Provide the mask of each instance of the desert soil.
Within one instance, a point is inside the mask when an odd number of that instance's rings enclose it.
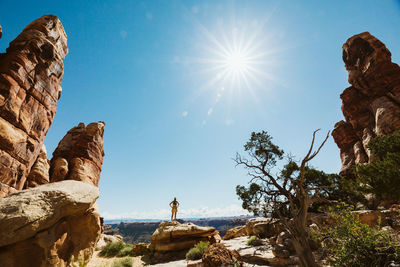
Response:
[[[98,256],[98,255],[100,251],[95,251],[94,254],[91,259],[87,266],[88,267],[111,267],[114,261],[123,259],[125,258],[116,258],[118,257],[110,258],[103,258]],[[139,267],[144,266],[143,262],[141,261],[140,257],[128,257],[133,259],[133,267]]]

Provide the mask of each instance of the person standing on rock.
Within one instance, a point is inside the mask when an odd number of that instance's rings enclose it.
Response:
[[[176,216],[178,208],[178,207],[180,204],[176,199],[176,197],[174,197],[174,200],[169,204],[172,209],[171,220],[171,221],[175,220],[176,222]]]

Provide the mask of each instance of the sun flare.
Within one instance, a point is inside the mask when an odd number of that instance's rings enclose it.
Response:
[[[236,106],[243,102],[250,100],[257,104],[260,103],[260,95],[277,83],[276,77],[273,76],[274,68],[280,63],[276,60],[275,53],[280,51],[281,47],[276,47],[274,35],[264,28],[267,21],[253,21],[250,23],[230,23],[226,24],[221,21],[209,28],[199,24],[199,38],[195,45],[196,48],[199,48],[197,57],[191,58],[188,62],[195,63],[200,65],[195,73],[199,78],[199,86],[193,95],[193,99],[202,94],[206,93],[210,95],[211,102],[208,108],[204,113],[205,117],[201,124],[203,128],[209,117],[214,115],[220,111],[219,105],[224,109],[224,123],[228,126],[232,125],[234,121],[231,115]]]
[[[247,70],[249,66],[248,63],[248,56],[241,51],[232,51],[226,55],[225,60],[226,67],[232,72],[241,72]]]
[[[266,66],[271,64],[272,58],[268,58],[270,55],[268,44],[261,34],[263,30],[263,24],[256,26],[251,26],[238,28],[234,27],[226,27],[222,25],[212,32],[203,27],[202,32],[206,37],[204,45],[205,50],[204,57],[199,59],[199,62],[204,64],[205,68],[204,71],[213,76],[206,85],[206,87],[223,87],[229,90],[234,90],[238,91],[247,90],[254,95],[254,90],[262,84],[264,79],[271,80],[272,76],[265,72]]]

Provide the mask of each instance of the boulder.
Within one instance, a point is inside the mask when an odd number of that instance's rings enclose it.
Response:
[[[234,250],[230,250],[226,248],[223,244],[219,243],[215,243],[215,244],[210,245],[203,255],[202,260],[204,267],[209,267],[232,266],[243,266],[243,262],[241,261],[240,256],[238,252]]]
[[[343,59],[348,75],[348,82],[352,85],[344,90],[340,97],[342,101],[342,111],[345,119],[336,123],[332,135],[336,143],[340,150],[340,155],[342,163],[340,174],[348,178],[354,178],[354,174],[353,169],[355,164],[362,163],[368,163],[374,160],[367,146],[370,140],[377,135],[386,135],[400,129],[400,67],[391,61],[391,53],[382,42],[368,32],[364,32],[353,36],[347,40],[343,46]]]
[[[60,21],[56,16],[46,15],[32,22],[12,41],[4,54],[0,58],[0,183],[5,184],[18,190],[23,189],[31,169],[39,155],[46,135],[56,113],[57,101],[60,97],[61,91],[61,83],[63,75],[63,60],[68,52],[67,43],[67,37]]]
[[[216,231],[214,227],[201,227],[191,223],[181,223],[174,221],[170,222],[161,222],[151,237],[151,243],[149,248],[154,254],[153,261],[168,261],[170,260],[184,258],[187,251],[200,241],[208,241],[212,243],[220,239],[218,231]]]
[[[278,234],[284,230],[284,228],[282,224],[277,219],[258,217],[260,218],[254,218],[250,219],[246,222],[245,229],[247,235],[249,236],[256,235],[254,236],[265,237],[271,237]]]
[[[99,181],[100,177],[104,153],[103,138],[105,123],[103,122],[97,122],[86,125],[82,123],[68,131],[68,132],[59,143],[56,149],[53,153],[53,158],[51,159],[50,170],[51,182],[66,180],[73,180],[82,181],[97,186]]]
[[[113,235],[101,234],[99,239],[96,245],[96,250],[99,250],[106,246],[109,243],[123,241],[123,237],[119,235]]]
[[[272,251],[275,257],[279,258],[283,258],[285,259],[290,257],[290,253],[286,248],[285,246],[281,244],[276,244],[278,245],[275,245],[273,250]]]
[[[382,225],[386,225],[386,217],[381,211],[377,210],[361,210],[357,211],[353,211],[353,213],[357,214],[361,222],[370,226],[371,227],[373,227],[379,224]]]
[[[247,234],[245,226],[238,226],[227,230],[226,234],[225,235],[222,239],[224,240],[228,240],[234,238],[244,236],[248,235]]]
[[[18,192],[0,199],[0,228],[2,232],[0,236],[0,262],[6,266],[12,267],[23,266],[65,266],[74,262],[84,264],[88,262],[93,252],[101,232],[100,220],[95,202],[99,195],[99,188],[77,181],[64,181],[56,183],[51,183]]]
[[[278,234],[276,241],[276,244],[283,244],[285,240],[290,238],[291,236],[289,232],[287,231],[282,231],[282,232]]]
[[[248,237],[239,237],[232,239],[223,241],[223,243],[228,249],[232,250],[236,250],[239,254],[242,261],[248,264],[254,265],[269,266],[285,266],[298,265],[299,261],[297,256],[290,256],[286,258],[275,257],[273,253],[273,247],[268,244],[267,240],[263,241],[267,245],[254,247],[247,244]]]
[[[145,255],[149,253],[149,244],[143,243],[140,243],[133,245],[132,251],[132,255],[135,256],[140,256]]]

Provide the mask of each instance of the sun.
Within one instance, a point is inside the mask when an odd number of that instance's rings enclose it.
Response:
[[[222,19],[208,28],[201,24],[198,25],[198,37],[193,45],[196,56],[189,57],[186,63],[191,63],[195,70],[192,75],[196,87],[190,99],[194,99],[205,94],[210,103],[204,110],[204,119],[200,125],[204,126],[210,117],[223,116],[225,125],[230,126],[235,122],[232,116],[237,108],[250,101],[261,107],[260,95],[263,95],[279,82],[274,75],[275,67],[280,64],[275,54],[285,48],[275,43],[277,39],[270,29],[265,27],[267,21],[256,21],[240,22],[231,21],[226,23]]]
[[[272,76],[265,72],[266,66],[270,63],[267,57],[270,54],[264,38],[262,38],[263,28],[263,24],[258,27],[224,27],[227,25],[220,25],[213,31],[203,27],[202,31],[204,38],[204,56],[198,60],[204,65],[203,71],[208,73],[211,78],[205,87],[224,88],[230,90],[240,91],[247,90],[253,95],[256,87],[263,83],[265,78],[269,80]]]
[[[239,73],[248,70],[249,66],[249,59],[248,55],[247,55],[241,51],[230,51],[225,57],[225,64],[227,69],[231,72],[235,73]]]

